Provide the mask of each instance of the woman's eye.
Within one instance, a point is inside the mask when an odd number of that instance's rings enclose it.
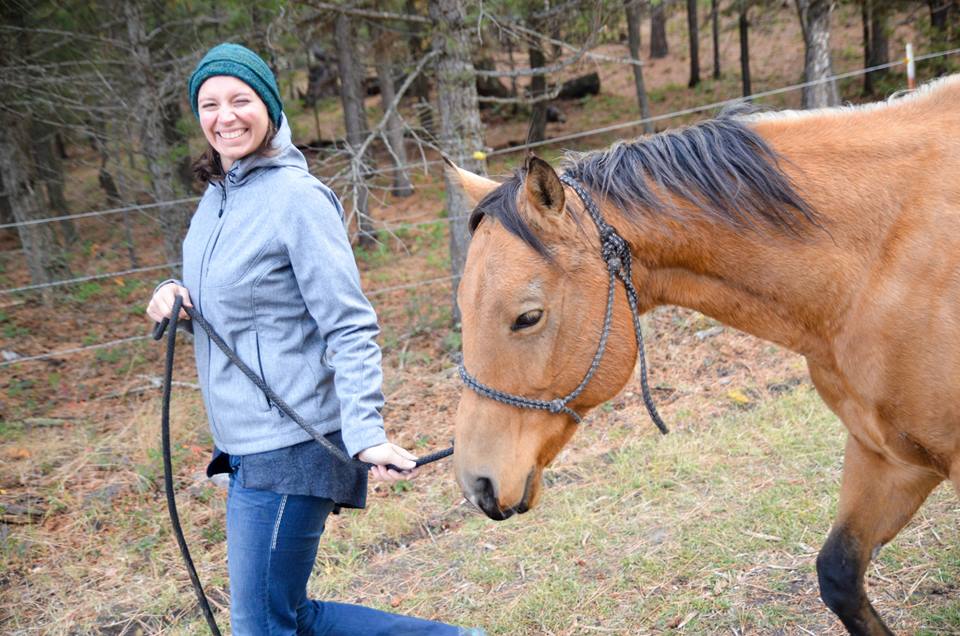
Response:
[[[542,316],[543,311],[539,309],[535,309],[524,313],[518,316],[511,328],[512,331],[516,331],[522,329],[530,327],[538,323]]]

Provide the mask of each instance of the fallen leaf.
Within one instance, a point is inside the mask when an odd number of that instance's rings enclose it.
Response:
[[[730,400],[738,404],[742,405],[749,404],[751,400],[741,389],[736,388],[728,391],[727,396]]]

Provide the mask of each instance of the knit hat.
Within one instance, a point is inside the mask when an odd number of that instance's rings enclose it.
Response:
[[[210,77],[222,75],[236,77],[251,87],[265,103],[271,120],[279,127],[283,108],[278,86],[274,74],[262,58],[249,49],[241,45],[229,43],[224,43],[211,48],[200,61],[191,76],[188,83],[190,102],[194,114],[199,118],[198,95],[201,85]]]

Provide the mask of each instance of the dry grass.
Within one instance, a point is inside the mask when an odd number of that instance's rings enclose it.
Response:
[[[673,433],[665,438],[655,435],[633,386],[593,414],[549,472],[542,507],[498,525],[464,505],[446,466],[428,468],[409,490],[376,486],[367,511],[346,513],[329,521],[311,587],[313,595],[488,628],[491,634],[786,633],[841,633],[837,623],[818,600],[812,562],[830,524],[841,463],[843,431],[802,378],[799,358],[739,333],[715,329],[712,321],[692,312],[664,308],[647,317],[647,333],[658,396]],[[0,457],[27,450],[29,457],[3,463],[0,478],[21,500],[28,495],[44,511],[34,524],[8,525],[3,541],[0,622],[6,634],[135,633],[202,634],[205,630],[170,532],[159,484],[158,401],[153,395],[116,412],[115,425],[89,423],[6,431]],[[900,633],[954,634],[960,625],[960,559],[960,509],[953,491],[940,489],[870,571],[871,594],[881,612]],[[223,537],[224,493],[200,478],[208,442],[198,394],[182,389],[176,396],[173,421],[181,514],[200,574],[224,624],[228,605]],[[399,371],[395,355],[388,357],[387,388],[392,397],[386,420],[405,444],[431,450],[450,439],[451,413],[459,391],[451,366],[437,361],[435,372],[420,367]]]

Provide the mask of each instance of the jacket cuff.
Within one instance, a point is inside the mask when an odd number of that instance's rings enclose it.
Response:
[[[349,455],[354,458],[362,451],[368,448],[385,443],[387,439],[382,425],[370,425],[368,426],[354,428],[352,427],[342,428],[341,432],[343,440]]]
[[[178,279],[171,278],[163,281],[157,285],[154,289],[154,294],[162,287],[167,284],[172,283],[176,284],[180,286],[184,286],[182,282]]]

